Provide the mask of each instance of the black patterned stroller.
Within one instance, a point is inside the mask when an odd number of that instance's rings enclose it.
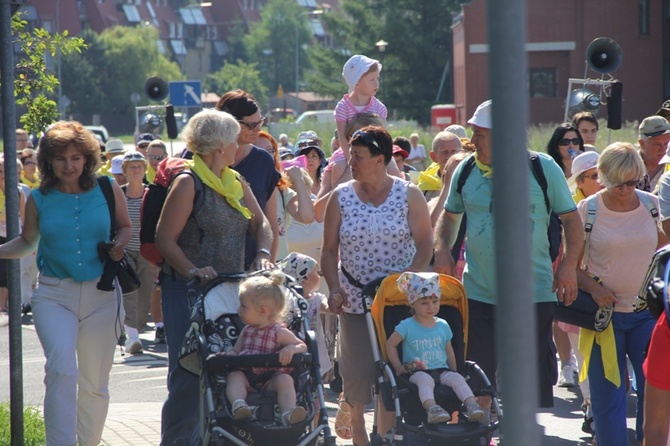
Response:
[[[283,425],[275,393],[264,391],[248,394],[247,401],[253,412],[253,418],[246,421],[234,420],[225,393],[227,372],[235,369],[255,367],[279,367],[278,355],[210,356],[220,352],[232,349],[243,327],[237,313],[239,305],[239,283],[249,275],[241,274],[221,275],[209,282],[199,293],[197,283],[189,284],[190,299],[194,302],[191,318],[191,327],[186,336],[179,360],[181,366],[200,377],[200,446],[241,445],[313,445],[321,438],[324,445],[335,446],[335,439],[329,428],[319,365],[315,334],[307,329],[305,314],[307,303],[301,296],[302,290],[287,277],[287,301],[290,305],[285,326],[306,342],[308,353],[294,355],[291,365],[294,369],[292,375],[296,388],[297,404],[305,408],[307,416],[304,421],[291,425]]]
[[[499,428],[502,412],[493,387],[484,372],[473,362],[464,360],[467,346],[468,318],[467,298],[462,284],[452,276],[440,275],[440,310],[437,316],[448,321],[453,333],[452,344],[457,361],[457,369],[466,379],[475,396],[490,396],[497,415],[496,420],[484,424],[467,421],[461,402],[451,388],[438,384],[435,388],[435,401],[450,413],[459,412],[458,423],[427,424],[426,413],[419,399],[417,387],[411,383],[406,375],[397,377],[388,363],[385,349],[386,341],[400,321],[411,316],[411,308],[404,293],[399,290],[396,282],[400,274],[395,274],[368,284],[364,289],[366,319],[374,358],[377,365],[377,384],[375,388],[375,398],[381,397],[386,409],[391,411],[395,410],[396,420],[394,431],[389,433],[377,433],[376,413],[370,444],[374,446],[385,444],[400,445],[488,445],[495,430]],[[384,439],[381,434],[386,434]]]

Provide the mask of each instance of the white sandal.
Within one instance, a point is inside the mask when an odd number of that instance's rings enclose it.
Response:
[[[231,408],[232,414],[235,420],[247,420],[251,418],[252,414],[251,408],[247,404],[245,400],[239,399],[234,401]]]

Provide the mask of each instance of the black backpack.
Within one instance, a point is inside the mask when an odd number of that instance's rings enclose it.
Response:
[[[531,170],[536,181],[542,190],[547,211],[550,215],[550,222],[548,228],[547,234],[549,242],[549,252],[552,262],[558,257],[562,239],[562,224],[558,215],[552,212],[550,202],[547,193],[548,184],[541,164],[540,158],[537,153],[530,151],[529,156]],[[456,191],[460,194],[468,177],[475,165],[475,157],[471,156],[464,161],[464,165],[457,182],[457,187]],[[467,217],[464,215],[457,239],[451,254],[457,245],[459,250],[465,235],[465,222]]]
[[[155,238],[156,230],[168,192],[175,178],[179,175],[190,175],[194,181],[195,191],[194,204],[190,216],[196,223],[200,236],[200,245],[203,241],[204,232],[197,222],[196,215],[203,205],[204,199],[204,189],[203,184],[199,177],[189,170],[184,170],[184,159],[178,158],[165,158],[159,165],[154,183],[149,185],[142,200],[140,222],[140,252],[143,257],[156,266],[160,266],[164,260],[162,255],[155,245]]]

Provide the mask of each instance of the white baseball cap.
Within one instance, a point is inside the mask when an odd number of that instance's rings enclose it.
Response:
[[[479,105],[475,111],[471,119],[467,121],[468,124],[483,128],[490,129],[492,128],[492,118],[491,116],[492,100],[487,100]]]
[[[124,155],[118,155],[113,158],[112,157],[111,166],[111,173],[114,174],[123,174],[122,164],[123,164]]]

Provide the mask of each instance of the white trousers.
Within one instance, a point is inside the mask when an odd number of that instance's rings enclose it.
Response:
[[[100,291],[95,287],[99,279],[83,282],[40,275],[39,281],[32,298],[34,324],[46,357],[44,413],[47,446],[61,446],[78,444],[82,446],[97,446],[100,442],[109,405],[108,384],[119,330],[115,329],[118,304],[115,292]]]
[[[473,392],[467,384],[463,376],[456,372],[450,371],[445,371],[440,374],[440,383],[452,388],[459,400],[463,402],[470,397],[474,397]],[[419,393],[419,398],[422,404],[427,400],[431,399],[435,400],[434,393],[435,381],[428,373],[417,371],[410,376],[409,381],[417,385]]]
[[[36,252],[35,252],[20,259],[21,283],[21,288],[22,304],[29,304],[33,293],[33,287],[36,283],[38,271],[36,263]]]

